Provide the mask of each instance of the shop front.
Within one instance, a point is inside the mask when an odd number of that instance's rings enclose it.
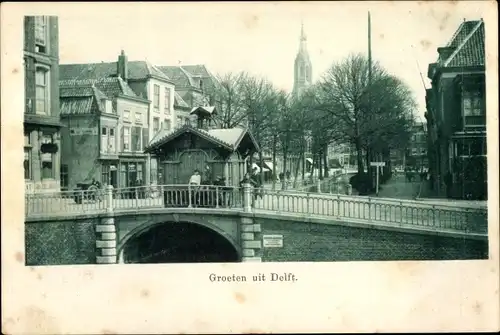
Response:
[[[119,187],[122,188],[140,186],[145,186],[145,174],[146,160],[121,160],[119,166]]]
[[[453,157],[452,166],[453,198],[472,200],[487,200],[487,164],[486,137],[480,136],[476,137],[456,137],[452,143]]]
[[[118,160],[114,161],[102,161],[101,164],[101,183],[104,185],[111,185],[115,188],[119,187],[118,186]]]

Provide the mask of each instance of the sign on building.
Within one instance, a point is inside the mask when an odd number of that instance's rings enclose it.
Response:
[[[263,235],[263,247],[268,248],[279,248],[283,247],[283,235]]]
[[[77,127],[79,128],[71,128],[70,131],[70,135],[74,136],[91,135],[98,135],[98,131],[97,128],[93,127],[94,128],[83,128]]]

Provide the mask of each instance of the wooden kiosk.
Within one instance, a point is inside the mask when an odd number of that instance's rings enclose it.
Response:
[[[229,129],[215,128],[214,116],[216,112],[215,107],[196,107],[190,113],[196,117],[196,127],[186,124],[181,127],[171,131],[161,130],[151,141],[145,151],[155,156],[158,160],[158,167],[162,169],[163,179],[159,182],[165,185],[178,185],[177,190],[182,184],[186,187],[195,170],[201,172],[201,185],[217,185],[229,187],[237,187],[247,171],[247,160],[253,153],[258,152],[259,148],[252,134],[248,129],[236,127]]]

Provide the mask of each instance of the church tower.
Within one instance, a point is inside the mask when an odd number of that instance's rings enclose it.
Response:
[[[296,96],[300,94],[307,86],[311,84],[312,80],[312,67],[308,52],[307,51],[307,39],[304,30],[304,26],[302,23],[301,30],[299,50],[295,59],[294,68],[294,79],[293,94]]]

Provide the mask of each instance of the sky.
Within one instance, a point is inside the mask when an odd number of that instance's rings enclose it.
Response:
[[[76,6],[59,14],[60,48],[60,63],[115,62],[122,48],[130,60],[147,60],[156,65],[178,65],[205,64],[213,74],[243,71],[266,77],[278,87],[290,91],[293,86],[293,64],[299,45],[300,30],[302,21],[307,37],[307,46],[313,69],[313,81],[320,79],[321,75],[335,62],[340,61],[351,53],[366,53],[368,48],[367,13],[371,11],[372,33],[372,57],[390,72],[403,80],[412,90],[418,105],[417,114],[422,118],[425,111],[425,86],[430,88],[430,83],[426,76],[428,64],[437,60],[437,47],[445,45],[464,19],[470,20],[482,18],[481,7],[478,3],[442,2],[408,2],[378,3],[363,2],[223,3],[149,3],[137,4],[131,3]]]

